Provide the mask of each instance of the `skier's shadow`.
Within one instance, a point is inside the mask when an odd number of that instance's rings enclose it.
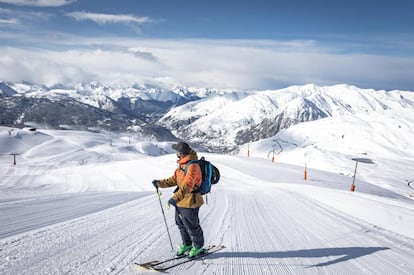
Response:
[[[299,250],[285,251],[263,252],[217,252],[211,255],[209,255],[209,259],[220,258],[224,257],[233,258],[254,258],[258,259],[263,258],[281,258],[279,259],[288,258],[320,258],[329,257],[328,261],[319,263],[319,264],[312,265],[309,267],[319,267],[326,266],[346,261],[371,254],[379,251],[391,249],[387,247],[343,247],[341,248],[325,248],[313,249]],[[331,260],[332,257],[335,257],[335,259]]]

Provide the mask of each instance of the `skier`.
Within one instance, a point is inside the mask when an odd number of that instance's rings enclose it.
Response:
[[[200,167],[197,163],[193,163],[188,166],[186,174],[184,170],[189,161],[198,159],[197,153],[185,142],[179,142],[171,146],[176,151],[178,167],[170,178],[159,180],[153,180],[152,183],[155,187],[165,188],[177,186],[172,197],[169,199],[168,204],[175,207],[175,221],[179,229],[183,243],[178,248],[176,253],[177,257],[188,252],[188,257],[193,258],[204,252],[204,238],[203,231],[200,225],[199,216],[199,209],[204,202],[202,195],[198,192],[191,192],[202,182],[202,173]]]

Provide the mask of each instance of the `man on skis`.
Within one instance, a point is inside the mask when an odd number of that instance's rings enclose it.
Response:
[[[178,158],[177,162],[178,166],[173,175],[169,178],[158,180],[153,180],[153,185],[157,188],[165,188],[177,186],[172,197],[169,199],[168,204],[175,207],[175,221],[179,229],[183,243],[178,248],[176,255],[182,255],[188,252],[188,257],[192,258],[200,255],[203,251],[204,240],[203,231],[200,225],[199,216],[199,210],[204,201],[200,192],[192,192],[201,184],[202,178],[202,173],[198,163],[192,163],[188,166],[186,174],[184,170],[189,161],[198,159],[197,153],[185,142],[179,142],[171,146],[176,152]]]

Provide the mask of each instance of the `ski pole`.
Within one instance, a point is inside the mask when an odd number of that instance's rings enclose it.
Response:
[[[166,219],[164,210],[162,204],[161,199],[161,195],[158,189],[158,187],[156,187],[156,191],[159,199],[160,206],[161,208],[164,221],[168,235],[171,247],[171,251],[174,251],[173,246],[171,238],[168,227]]]

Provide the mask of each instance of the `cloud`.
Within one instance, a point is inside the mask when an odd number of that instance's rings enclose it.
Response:
[[[0,3],[4,3],[16,5],[21,6],[27,6],[46,7],[57,7],[67,5],[77,1],[78,0],[0,0]]]
[[[71,17],[78,21],[90,20],[99,24],[141,24],[153,22],[149,17],[137,17],[132,15],[120,14],[111,14],[93,13],[82,11],[80,12],[74,12],[66,13],[66,16]]]
[[[0,25],[14,25],[19,24],[19,22],[16,18],[6,19],[1,19],[0,17]]]
[[[26,80],[35,83],[43,83],[47,85],[53,85],[57,83],[72,83],[76,79],[81,81],[89,79],[93,76],[76,64],[74,65],[61,59],[54,60],[53,53],[50,57],[51,52],[35,51],[23,49],[9,48],[3,48],[4,55],[0,56],[0,74],[4,79],[8,79],[11,81],[21,81]]]
[[[43,21],[47,20],[53,16],[52,14],[44,12],[39,12],[27,11],[12,9],[0,8],[0,24],[18,25],[22,25],[25,23],[27,25],[33,22]]]
[[[80,82],[98,81],[105,84],[126,86],[138,83],[158,83],[199,87],[247,89],[271,89],[294,85],[313,83],[318,85],[351,84],[364,88],[387,89],[401,89],[414,90],[411,79],[414,74],[414,57],[406,57],[349,53],[311,41],[231,40],[190,40],[150,39],[88,38],[71,37],[71,38],[55,40],[64,44],[67,50],[28,49],[12,47],[0,47],[0,74],[5,81],[18,81],[27,80],[35,83],[51,85],[58,83],[69,84]],[[53,49],[63,49],[62,45]]]
[[[136,57],[149,61],[154,62],[158,62],[158,58],[152,53],[148,51],[145,51],[137,49],[129,49],[129,51],[133,53]]]

